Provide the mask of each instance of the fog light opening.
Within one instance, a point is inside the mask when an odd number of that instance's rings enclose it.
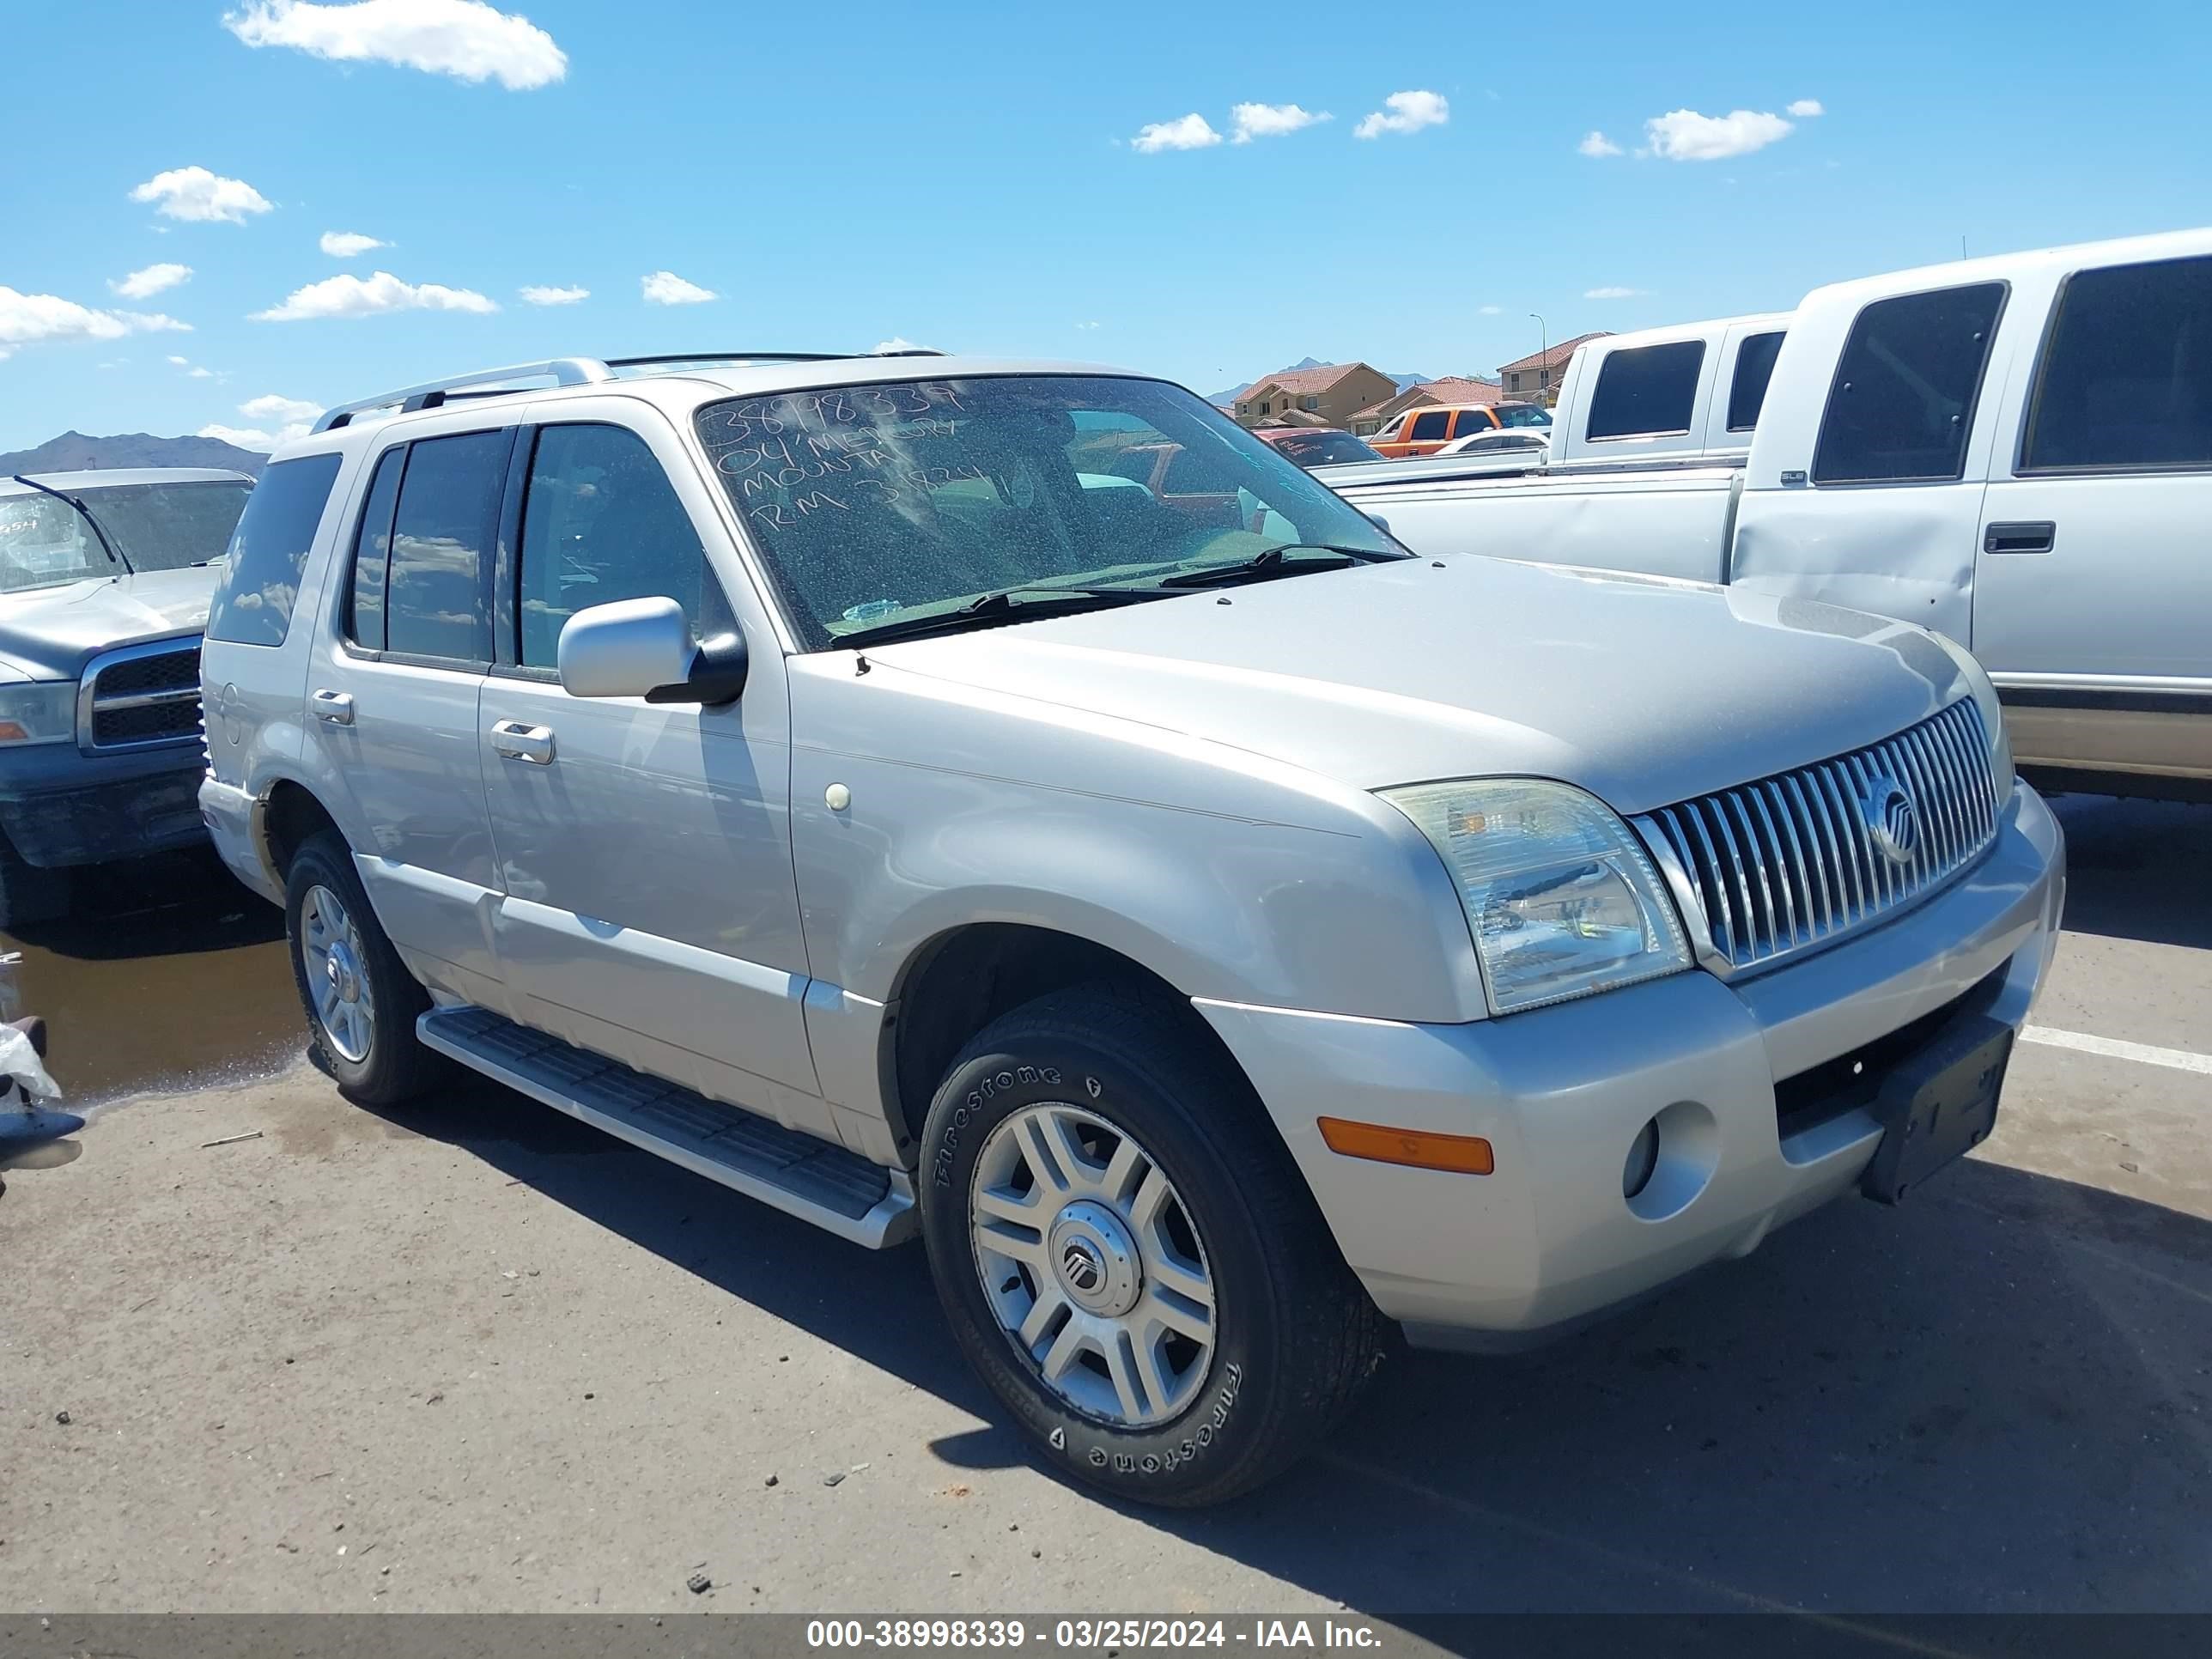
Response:
[[[1645,1123],[1632,1143],[1625,1162],[1622,1190],[1626,1198],[1633,1200],[1642,1194],[1650,1182],[1657,1165],[1660,1135],[1656,1117]]]

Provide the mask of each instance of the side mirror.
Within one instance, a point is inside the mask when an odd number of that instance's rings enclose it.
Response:
[[[1381,513],[1371,511],[1364,511],[1363,515],[1371,523],[1387,534],[1390,533],[1390,526],[1389,520]]]
[[[742,634],[732,633],[695,645],[681,606],[672,598],[655,597],[612,602],[578,611],[562,628],[556,655],[561,683],[569,695],[587,697],[638,696],[654,703],[723,704],[734,701],[742,690],[749,659]]]

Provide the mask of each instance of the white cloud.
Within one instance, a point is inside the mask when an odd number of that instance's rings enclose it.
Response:
[[[521,288],[518,292],[525,301],[534,306],[554,307],[575,304],[589,297],[589,289],[580,286],[571,287],[531,285]]]
[[[1586,290],[1583,296],[1587,301],[1608,301],[1644,296],[1648,291],[1631,287],[1620,286],[1602,286]]]
[[[1231,111],[1234,126],[1233,143],[1244,144],[1255,138],[1284,135],[1334,118],[1329,113],[1308,112],[1297,104],[1273,105],[1249,102],[1236,104]]]
[[[1598,158],[1618,156],[1623,153],[1621,147],[1608,139],[1601,131],[1591,130],[1581,141],[1577,146],[1577,152],[1585,157]]]
[[[240,179],[222,177],[198,165],[165,171],[134,188],[130,193],[131,201],[155,204],[157,214],[179,221],[244,223],[248,216],[270,212],[273,205],[252,186]]]
[[[115,339],[134,332],[189,331],[189,325],[162,314],[94,309],[51,295],[23,293],[0,284],[0,349],[51,341]]]
[[[389,246],[387,242],[360,233],[326,231],[320,235],[319,245],[321,252],[327,256],[349,260],[371,250]]]
[[[878,355],[895,351],[912,349],[915,349],[915,343],[901,336],[895,336],[878,342],[872,349],[872,353]]]
[[[172,365],[181,367],[187,366],[190,359],[181,356],[170,355],[166,357],[166,361]]]
[[[452,76],[477,84],[493,78],[510,90],[534,89],[563,79],[568,60],[550,33],[518,15],[505,14],[481,0],[353,0],[353,3],[313,3],[308,0],[254,0],[244,10],[224,15],[223,26],[250,47],[283,46],[339,62],[380,62]]]
[[[1193,112],[1173,121],[1146,124],[1131,142],[1132,147],[1140,153],[1149,154],[1167,150],[1187,150],[1218,145],[1223,142],[1222,137],[1199,113]]]
[[[642,298],[649,303],[667,306],[701,303],[717,300],[720,296],[713,291],[691,283],[666,270],[662,270],[640,278]]]
[[[307,400],[292,398],[272,393],[252,398],[239,405],[239,413],[258,422],[276,423],[281,430],[289,434],[295,429],[303,432],[323,413],[324,406]]]
[[[1353,130],[1355,137],[1370,140],[1385,132],[1407,134],[1449,121],[1449,101],[1444,96],[1431,91],[1416,89],[1392,93],[1384,100],[1385,111],[1373,112],[1363,118]]]
[[[1097,319],[1076,322],[1073,326],[1079,331],[1097,331],[1102,325]]]
[[[1646,121],[1649,153],[1670,161],[1713,161],[1749,154],[1782,139],[1794,130],[1792,122],[1771,112],[1736,110],[1725,116],[1709,116],[1683,108]]]
[[[119,282],[111,281],[108,285],[112,291],[122,297],[134,300],[143,299],[182,283],[192,276],[192,268],[180,264],[165,263],[154,264],[130,273]]]
[[[194,365],[187,370],[187,378],[202,379],[215,378],[214,372],[203,366]]]
[[[217,423],[210,423],[198,429],[194,435],[218,440],[245,449],[265,453],[273,449],[278,441],[270,433],[258,429],[237,428]]]
[[[1502,307],[1493,305],[1486,305],[1479,307],[1479,314],[1495,316],[1502,313]]]
[[[405,310],[453,311],[482,313],[495,313],[498,306],[479,292],[432,283],[410,284],[381,270],[366,280],[350,274],[336,276],[295,289],[281,305],[252,314],[250,320],[282,321],[339,317],[356,317]]]
[[[1802,99],[1792,102],[1786,107],[1786,113],[1792,117],[1802,118],[1820,118],[1825,112],[1824,107],[1819,100]]]

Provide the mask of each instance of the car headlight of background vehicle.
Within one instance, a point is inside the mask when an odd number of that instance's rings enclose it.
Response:
[[[75,681],[22,683],[0,685],[0,745],[17,745],[67,739],[75,735],[78,686]]]
[[[1422,830],[1451,871],[1474,943],[1493,1013],[1502,1014],[1588,994],[1687,969],[1692,961],[1682,926],[1645,851],[1620,817],[1585,792],[1559,783],[1528,779],[1425,784],[1379,792]]]

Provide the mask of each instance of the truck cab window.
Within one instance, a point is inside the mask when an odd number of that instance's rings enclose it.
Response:
[[[2063,284],[2029,408],[2021,459],[2021,471],[2212,466],[2212,257],[2078,271]]]
[[[1420,441],[1445,439],[1449,431],[1449,411],[1437,410],[1423,412],[1413,419],[1409,435],[1413,441]]]
[[[1859,313],[1845,343],[1820,428],[1813,470],[1815,483],[1945,481],[1960,478],[1974,410],[2007,288],[1992,283],[1905,295],[1872,302]]]
[[[1745,432],[1754,428],[1785,333],[1782,330],[1747,337],[1739,345],[1734,369],[1728,410],[1727,431]]]
[[[1590,441],[1687,433],[1692,420],[1705,347],[1702,341],[1686,341],[1616,351],[1606,357],[1592,399],[1586,435]]]

